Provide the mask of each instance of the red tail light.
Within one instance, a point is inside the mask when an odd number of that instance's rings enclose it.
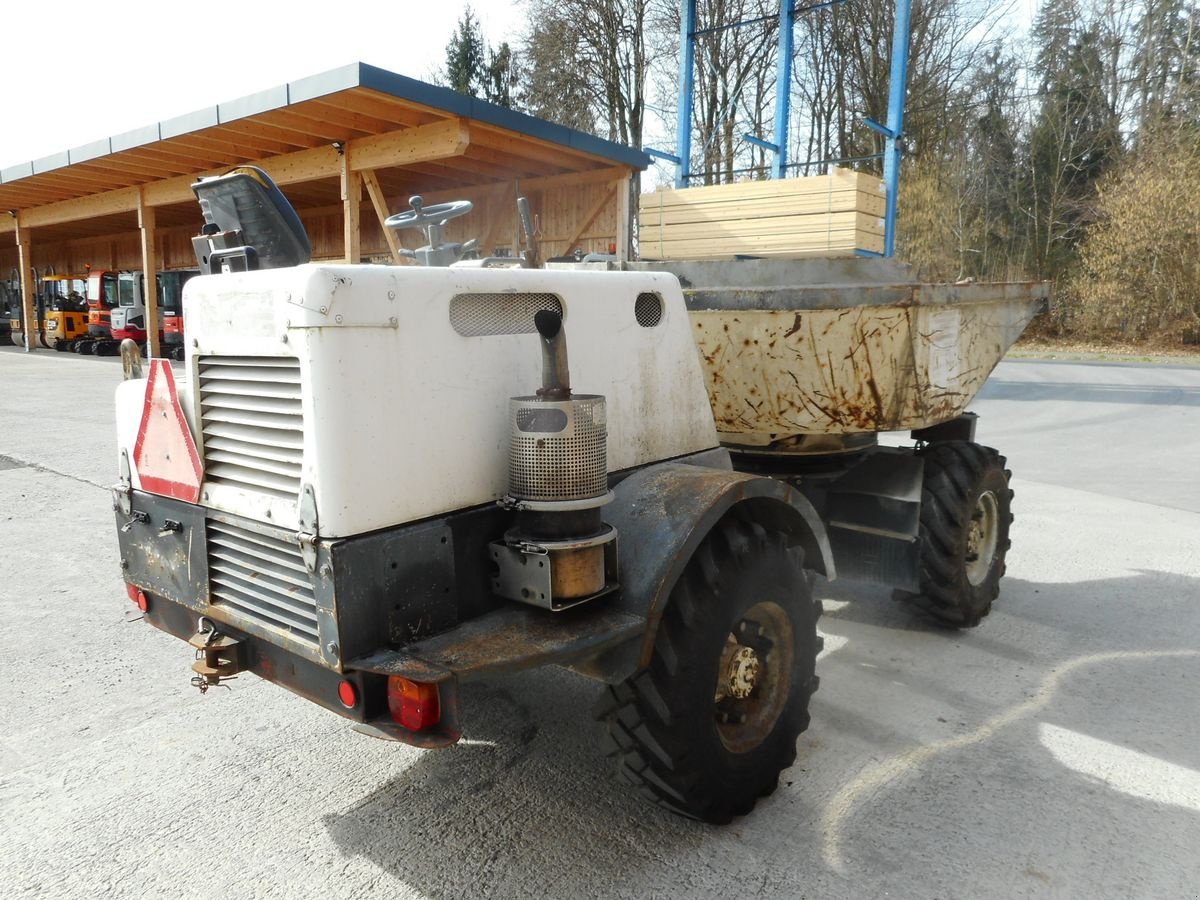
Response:
[[[409,730],[420,731],[436,725],[440,719],[440,706],[437,684],[414,682],[399,676],[390,676],[388,680],[388,707],[393,720]]]
[[[349,709],[353,709],[357,704],[357,692],[353,683],[349,681],[344,681],[340,683],[338,690],[339,699],[343,706]]]
[[[127,593],[131,601],[135,603],[142,612],[147,612],[149,603],[145,593],[135,585],[128,583],[126,585]]]

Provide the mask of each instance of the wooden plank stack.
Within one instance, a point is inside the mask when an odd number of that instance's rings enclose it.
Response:
[[[884,240],[885,187],[880,178],[836,167],[827,175],[659,191],[641,194],[639,206],[639,257],[648,260],[697,259],[726,259],[738,256],[794,258],[808,256],[852,256],[858,250],[882,253]]]

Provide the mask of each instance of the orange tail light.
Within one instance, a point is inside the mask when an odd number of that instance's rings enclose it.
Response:
[[[440,707],[438,689],[436,684],[414,682],[399,676],[389,676],[387,689],[388,705],[392,720],[412,731],[421,731],[436,725],[440,719]]]

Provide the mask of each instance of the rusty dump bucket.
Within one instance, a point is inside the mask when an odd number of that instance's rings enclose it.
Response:
[[[931,284],[915,282],[906,266],[884,259],[816,259],[808,260],[753,260],[636,264],[677,275],[683,287],[721,441],[737,447],[787,450],[814,435],[840,435],[914,429],[937,424],[960,414],[1031,319],[1044,309],[1050,286],[1039,283],[993,283]]]

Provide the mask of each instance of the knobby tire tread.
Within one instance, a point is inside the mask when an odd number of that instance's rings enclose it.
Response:
[[[771,742],[778,750],[762,779],[748,794],[732,796],[713,783],[694,744],[687,739],[679,720],[697,711],[671,708],[670,680],[681,673],[681,650],[687,647],[689,632],[696,628],[705,612],[703,604],[720,604],[722,585],[761,558],[787,559],[797,581],[794,630],[810,629],[813,662],[823,643],[814,630],[820,611],[820,602],[812,597],[808,573],[803,570],[801,551],[788,549],[785,536],[739,518],[728,519],[717,526],[696,551],[666,605],[649,667],[625,682],[606,688],[596,715],[607,723],[606,754],[617,761],[622,778],[656,804],[678,814],[720,825],[749,812],[760,797],[770,795],[777,787],[778,773],[795,762],[796,739],[809,725],[808,702],[819,681],[809,665],[809,678],[792,688],[801,713],[777,724],[772,739],[781,726],[792,732]]]

